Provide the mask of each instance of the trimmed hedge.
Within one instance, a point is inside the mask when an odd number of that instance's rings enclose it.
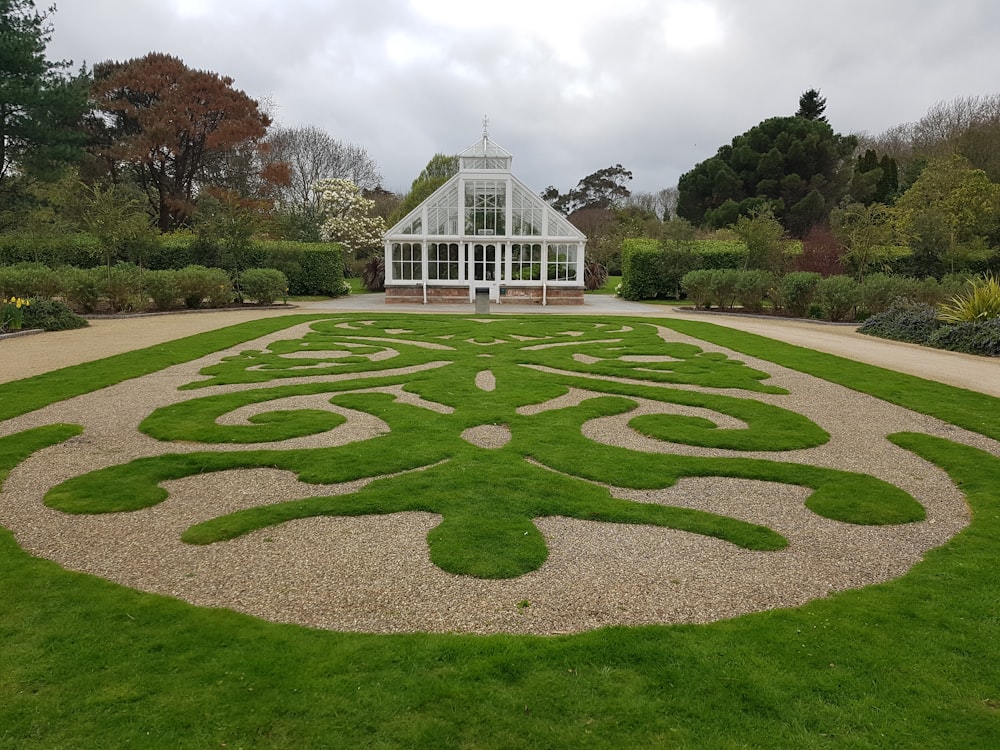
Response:
[[[38,237],[19,233],[0,234],[0,265],[12,265],[25,262],[40,263],[53,268],[64,264],[79,267],[91,267],[102,263],[102,251],[100,241],[92,235],[81,233],[44,237]]]
[[[335,243],[307,243],[265,240],[254,242],[252,246],[234,259],[217,247],[206,244],[190,233],[176,233],[161,236],[149,247],[127,248],[113,260],[136,262],[140,260],[142,267],[153,270],[178,270],[194,265],[223,269],[233,277],[250,268],[272,268],[283,272],[288,280],[289,294],[337,296],[344,294],[344,255],[341,246]],[[21,234],[0,235],[0,266],[10,266],[27,262],[43,264],[51,269],[66,265],[87,270],[104,264],[101,243],[91,235],[78,233],[48,238],[37,238]]]
[[[645,238],[631,238],[624,240],[622,248],[622,287],[619,295],[627,299],[634,300],[665,298],[680,298],[682,289],[681,280],[691,271],[704,269],[713,270],[741,270],[746,266],[747,252],[745,244],[739,240],[667,240],[661,241]],[[786,245],[788,255],[801,254],[801,242],[790,241]]]

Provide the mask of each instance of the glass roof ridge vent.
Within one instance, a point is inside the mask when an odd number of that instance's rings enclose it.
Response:
[[[460,170],[493,171],[510,171],[513,155],[505,149],[489,139],[488,135],[484,133],[483,138],[467,148],[459,155],[460,161]]]

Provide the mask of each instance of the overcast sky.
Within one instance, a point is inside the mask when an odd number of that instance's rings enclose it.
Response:
[[[764,118],[794,114],[801,92],[817,87],[827,100],[827,118],[836,131],[879,133],[892,126],[917,120],[938,102],[1000,92],[1000,6],[997,0],[841,0],[835,4],[797,0],[510,0],[471,3],[456,0],[58,0],[48,57],[90,65],[108,59],[123,61],[155,51],[179,56],[188,66],[231,76],[235,86],[267,105],[278,125],[319,127],[337,138],[364,147],[380,166],[386,189],[403,192],[435,152],[457,153],[481,138],[486,113],[491,139],[514,154],[513,172],[538,192],[552,184],[564,192],[595,170],[618,163],[633,172],[632,191],[652,191],[675,185],[679,176]]]

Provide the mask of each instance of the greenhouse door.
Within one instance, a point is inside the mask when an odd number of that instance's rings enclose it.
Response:
[[[491,301],[499,302],[499,295],[500,283],[505,280],[504,255],[505,244],[501,243],[475,243],[470,245],[468,255],[470,266],[468,277],[470,281],[470,296],[474,296],[476,288],[488,288]]]

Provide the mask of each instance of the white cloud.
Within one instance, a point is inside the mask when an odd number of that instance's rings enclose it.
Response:
[[[722,24],[715,7],[705,2],[684,0],[669,4],[662,24],[665,40],[670,48],[683,52],[693,52],[704,48],[719,47],[725,38]]]
[[[141,56],[153,50],[174,54],[191,66],[231,76],[250,96],[273,101],[276,119],[286,125],[313,125],[366,148],[379,163],[389,188],[405,190],[433,153],[459,151],[479,137],[483,112],[491,116],[491,136],[515,154],[514,171],[534,188],[554,184],[565,190],[596,169],[620,162],[634,173],[633,190],[655,190],[675,183],[679,175],[764,118],[794,113],[800,93],[815,86],[827,97],[830,123],[840,132],[873,131],[917,119],[934,103],[960,96],[997,93],[996,71],[1000,68],[1000,5],[993,0],[964,0],[946,5],[928,0],[847,0],[821,11],[792,0],[620,0],[603,3],[569,3],[564,0],[521,0],[471,4],[464,0],[182,0],[66,0],[52,17],[55,29],[49,57],[90,63]]]

